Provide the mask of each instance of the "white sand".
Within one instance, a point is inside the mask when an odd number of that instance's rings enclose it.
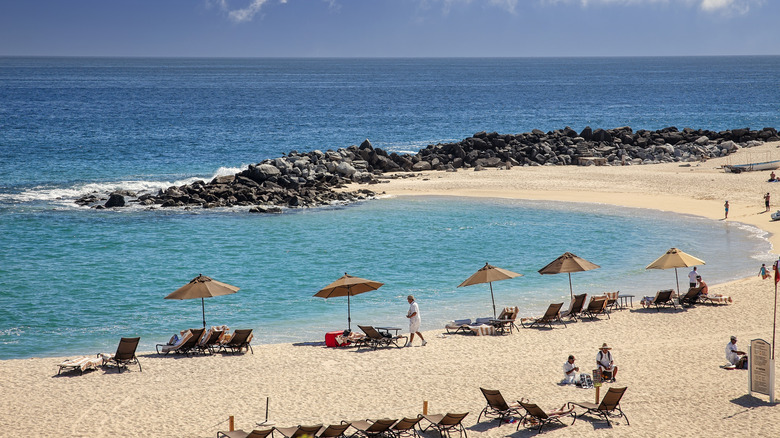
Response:
[[[730,334],[739,336],[739,346],[746,350],[750,338],[772,339],[772,281],[750,278],[711,287],[712,292],[733,296],[735,303],[727,306],[702,306],[682,311],[640,309],[636,300],[632,309],[612,313],[610,320],[576,322],[550,330],[524,329],[510,336],[478,337],[456,335],[437,337],[443,330],[427,332],[428,346],[374,351],[280,344],[255,346],[253,355],[176,358],[141,354],[142,372],[132,365],[129,372],[117,374],[115,370],[56,376],[58,358],[0,361],[0,436],[42,436],[103,437],[179,436],[214,437],[217,430],[227,430],[227,416],[235,415],[237,428],[250,429],[265,416],[265,397],[271,398],[270,419],[279,426],[418,415],[427,399],[430,413],[470,412],[465,422],[470,437],[533,436],[535,431],[485,420],[475,423],[485,403],[478,387],[501,390],[507,399],[527,398],[545,408],[557,407],[568,401],[594,401],[595,391],[557,386],[566,355],[574,353],[583,372],[592,370],[598,346],[607,341],[620,368],[617,385],[629,387],[621,404],[631,423],[620,420],[611,428],[601,421],[579,420],[572,426],[547,428],[547,436],[780,436],[780,407],[768,405],[766,397],[747,397],[747,371],[719,369],[725,362],[724,350]],[[688,168],[673,164],[620,167],[543,167],[449,173],[431,172],[423,178],[400,180],[379,186],[389,194],[482,196],[596,202],[696,214],[721,220],[725,198],[731,200],[730,220],[751,224],[773,233],[772,242],[776,243],[779,223],[770,222],[761,195],[780,186],[764,182],[769,172],[733,175],[717,170],[722,158]],[[761,147],[773,151],[776,144]]]

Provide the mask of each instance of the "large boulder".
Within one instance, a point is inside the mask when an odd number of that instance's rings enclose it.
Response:
[[[336,172],[346,177],[350,177],[357,172],[356,168],[354,167],[350,164],[344,161],[337,163],[336,170],[335,168]]]
[[[125,205],[125,197],[120,194],[116,193],[112,193],[109,197],[108,201],[105,204],[105,208],[124,207]]]

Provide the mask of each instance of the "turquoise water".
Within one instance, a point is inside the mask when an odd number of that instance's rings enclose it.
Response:
[[[572,275],[575,292],[598,293],[613,290],[639,295],[674,285],[674,271],[645,271],[643,267],[674,245],[707,261],[701,271],[710,284],[755,274],[761,261],[769,258],[769,244],[756,229],[737,224],[646,210],[562,203],[434,197],[381,199],[350,206],[309,210],[283,215],[256,215],[240,211],[126,211],[34,210],[16,212],[14,220],[0,223],[0,234],[8,236],[0,265],[0,359],[75,354],[114,348],[119,336],[141,335],[143,350],[149,350],[180,329],[201,326],[200,300],[166,300],[162,298],[200,273],[242,288],[238,293],[205,300],[207,324],[256,329],[258,344],[322,340],[325,331],[346,329],[346,298],[316,299],[313,294],[346,272],[386,283],[379,290],[352,297],[352,324],[406,326],[406,295],[415,294],[420,304],[424,330],[440,328],[449,319],[492,315],[488,285],[455,287],[487,262],[525,275],[519,278],[493,284],[497,306],[518,305],[523,316],[537,314],[551,302],[569,301],[567,275],[541,276],[536,271],[567,250],[600,265],[601,269]],[[688,272],[680,271],[683,286]]]
[[[567,276],[540,276],[535,271],[567,250],[603,266],[598,270],[573,275],[575,290],[591,293],[617,289],[639,295],[673,285],[674,272],[645,272],[643,267],[673,245],[708,261],[702,271],[711,283],[754,274],[770,248],[757,231],[733,224],[655,212],[569,204],[447,198],[385,199],[352,206],[303,211],[277,216],[256,216],[243,210],[183,211],[98,211],[77,207],[72,200],[89,193],[123,189],[149,191],[239,171],[248,165],[295,150],[335,149],[368,140],[389,152],[412,153],[429,144],[459,140],[482,130],[515,133],[566,127],[657,129],[669,126],[711,129],[780,127],[780,56],[748,57],[440,59],[226,59],[26,58],[0,57],[0,359],[87,353],[115,348],[119,336],[140,335],[146,351],[179,330],[201,324],[199,301],[169,301],[162,298],[200,273],[242,288],[237,294],[206,300],[207,323],[257,329],[257,342],[321,341],[323,332],[346,327],[346,300],[312,298],[315,292],[347,272],[387,283],[382,289],[353,298],[353,323],[405,326],[406,294],[418,295],[425,329],[433,329],[454,318],[491,315],[488,286],[455,287],[487,261],[526,276],[494,284],[497,306],[519,305],[523,314],[533,314],[568,295]]]

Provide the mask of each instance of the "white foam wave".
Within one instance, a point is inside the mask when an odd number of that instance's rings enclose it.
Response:
[[[159,190],[174,186],[191,184],[199,180],[211,181],[214,177],[237,174],[248,167],[247,164],[240,167],[219,167],[210,178],[195,176],[172,181],[136,180],[127,180],[107,182],[99,182],[79,183],[65,187],[49,185],[42,185],[30,188],[17,193],[0,194],[0,201],[17,203],[71,201],[89,194],[107,194],[119,190],[126,190],[140,194],[147,193],[155,193]]]

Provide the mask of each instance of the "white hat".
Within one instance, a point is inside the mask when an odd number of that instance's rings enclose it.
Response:
[[[603,343],[602,347],[600,348],[603,349],[608,349],[608,350],[612,348],[610,347],[609,347],[607,343]]]

